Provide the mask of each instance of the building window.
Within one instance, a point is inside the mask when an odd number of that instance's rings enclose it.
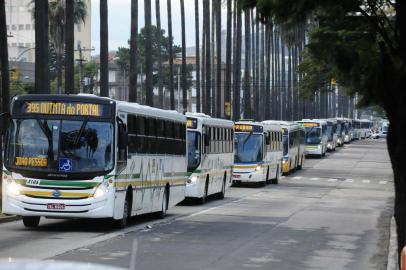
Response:
[[[25,43],[25,47],[30,48],[31,44],[29,43]]]
[[[81,48],[81,40],[77,40],[77,48]]]
[[[11,46],[12,47],[16,47],[16,43],[12,43]]]
[[[10,29],[10,26],[8,24],[7,26],[7,31],[11,30]]]
[[[24,47],[24,43],[18,43],[18,47]]]
[[[18,29],[19,30],[24,30],[24,25],[23,24],[19,24]]]
[[[12,27],[12,30],[17,30],[17,29],[16,25],[12,25],[11,29]]]
[[[29,30],[27,31],[31,30],[31,24],[26,24],[25,26],[25,30]]]
[[[77,28],[77,32],[81,32],[81,23],[77,23],[79,24],[76,24]]]

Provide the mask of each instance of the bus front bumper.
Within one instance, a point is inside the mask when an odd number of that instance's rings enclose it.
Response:
[[[255,169],[239,171],[234,171],[232,176],[232,180],[234,184],[236,182],[247,183],[253,183],[260,182],[264,181],[263,173],[264,174],[262,167],[260,170]]]
[[[76,200],[66,199],[48,199],[34,198],[24,195],[11,196],[3,193],[3,213],[12,215],[27,216],[40,216],[60,218],[112,218],[114,213],[114,192],[110,192],[103,197],[96,199],[92,197],[90,198]],[[63,207],[63,209],[50,209],[51,206]]]
[[[306,146],[305,149],[305,154],[308,155],[320,155],[324,154],[322,152],[322,148],[319,144],[318,146]]]

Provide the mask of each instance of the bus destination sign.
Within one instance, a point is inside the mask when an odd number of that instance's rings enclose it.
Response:
[[[319,127],[319,123],[313,122],[304,122],[299,124],[303,125],[302,126],[306,128],[307,127]]]
[[[24,114],[35,114],[56,115],[79,116],[88,116],[99,117],[103,116],[103,105],[99,104],[88,103],[68,102],[63,102],[33,101],[28,101],[23,104],[22,108]]]
[[[245,124],[235,124],[234,128],[235,130],[235,132],[263,132],[263,127],[261,126]]]
[[[197,119],[193,118],[187,118],[187,128],[192,129],[197,129]]]

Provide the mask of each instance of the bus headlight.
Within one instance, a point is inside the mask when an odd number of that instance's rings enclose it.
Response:
[[[261,168],[261,166],[259,164],[255,169],[255,171],[259,171]]]
[[[94,193],[94,198],[100,198],[104,196],[104,195],[108,193],[108,191],[107,187],[102,184],[98,186]]]
[[[7,191],[8,195],[13,196],[17,196],[21,194],[20,189],[21,191],[21,185],[18,184],[13,181],[9,184],[8,183]]]
[[[193,176],[189,178],[187,182],[189,183],[193,183],[197,182],[198,178],[197,176]]]

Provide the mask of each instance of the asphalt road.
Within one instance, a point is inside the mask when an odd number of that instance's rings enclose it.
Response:
[[[109,221],[77,220],[42,220],[39,228],[33,230],[25,229],[20,220],[0,225],[0,258],[27,258],[78,261],[111,265],[127,268],[135,265],[135,269],[326,269],[386,269],[387,250],[389,239],[389,223],[392,215],[393,197],[393,187],[391,168],[384,141],[367,140],[352,143],[321,159],[307,159],[303,170],[281,179],[279,185],[269,185],[264,188],[242,187],[228,189],[224,201],[211,200],[205,205],[181,205],[170,210],[167,218],[160,220],[151,215],[135,218],[128,229],[117,231],[113,230]]]

